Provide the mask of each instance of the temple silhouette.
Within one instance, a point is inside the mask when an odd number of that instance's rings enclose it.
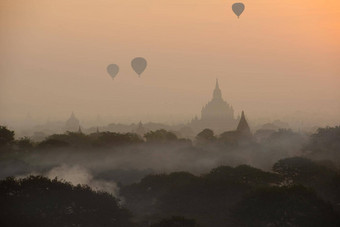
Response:
[[[76,132],[78,129],[78,131],[82,129],[80,129],[80,124],[79,120],[78,120],[73,112],[72,113],[69,119],[66,121],[65,126],[65,131]]]
[[[218,133],[233,130],[236,128],[240,118],[235,118],[234,114],[234,110],[232,106],[227,102],[223,99],[221,90],[219,87],[219,83],[216,78],[216,83],[215,88],[213,92],[213,96],[211,101],[204,106],[201,111],[201,116],[200,120],[197,116],[190,122],[190,127],[196,131],[199,131],[208,128],[213,130]]]
[[[177,132],[182,136],[189,138],[193,138],[198,133],[205,129],[209,129],[213,130],[215,134],[221,134],[227,140],[236,140],[240,138],[244,138],[251,137],[251,132],[245,116],[244,112],[236,118],[235,117],[233,107],[223,99],[221,89],[220,89],[218,80],[216,78],[216,84],[213,93],[211,101],[204,105],[201,111],[201,118],[196,117],[187,124],[175,125],[169,125],[151,122],[144,125],[141,121],[137,124],[132,124],[128,125],[116,123],[112,123],[105,127],[102,127],[102,130],[125,133],[132,132],[137,134],[142,137],[146,132],[162,129]],[[82,133],[82,129],[79,121],[73,112],[70,117],[66,122],[63,130],[66,131]],[[84,132],[92,132],[90,133],[98,132],[98,127],[92,127]]]

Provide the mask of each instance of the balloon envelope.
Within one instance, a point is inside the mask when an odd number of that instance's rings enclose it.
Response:
[[[245,8],[245,5],[242,3],[236,3],[232,5],[232,9],[235,14],[239,17],[243,12]]]
[[[147,62],[144,58],[140,57],[136,57],[138,58],[134,58],[131,62],[131,65],[133,69],[139,76],[143,73],[147,66]]]
[[[112,78],[112,79],[118,74],[119,70],[119,66],[115,64],[111,64],[107,66],[107,71]]]

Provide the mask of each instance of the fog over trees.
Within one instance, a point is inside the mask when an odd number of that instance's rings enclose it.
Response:
[[[340,221],[340,28],[340,0],[233,1],[215,0],[0,0],[0,227],[257,227],[340,227]]]
[[[287,129],[280,129],[272,132],[265,137],[257,135],[247,136],[227,133],[215,134],[213,130],[206,129],[198,133],[193,140],[178,137],[175,133],[163,129],[147,132],[143,136],[133,133],[97,132],[85,135],[82,131],[51,135],[40,142],[34,142],[28,137],[15,139],[15,132],[2,125],[0,131],[0,182],[1,226],[48,226],[187,226],[339,226],[340,202],[340,154],[340,127],[319,128],[316,133],[309,135]]]

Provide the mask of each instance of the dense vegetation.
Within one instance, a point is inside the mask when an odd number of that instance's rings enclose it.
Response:
[[[127,210],[120,207],[117,200],[109,194],[101,192],[95,192],[86,186],[74,186],[65,182],[61,182],[56,179],[52,180],[39,176],[32,176],[22,179],[16,179],[10,178],[0,181],[0,205],[1,209],[0,216],[0,225],[3,226],[89,226],[115,226],[120,227],[131,226],[130,218],[130,214]]]
[[[339,208],[340,184],[338,172],[319,165],[306,159],[298,158],[292,158],[279,161],[274,167],[277,173],[265,172],[258,169],[243,165],[234,168],[226,166],[222,166],[212,170],[207,174],[197,176],[184,172],[147,176],[137,183],[123,187],[120,194],[126,199],[126,206],[138,216],[148,218],[154,218],[183,215],[196,220],[204,226],[322,226],[322,222],[327,226],[335,226],[339,224],[334,207]],[[309,179],[300,180],[308,176],[315,179],[311,185]],[[289,168],[285,168],[288,164]]]
[[[154,131],[145,135],[144,139],[135,134],[125,134],[104,132],[87,135],[80,133],[69,133],[51,136],[39,143],[32,143],[29,138],[14,139],[14,133],[5,127],[0,127],[0,168],[2,180],[0,182],[0,205],[1,209],[0,226],[122,226],[151,227],[248,226],[340,226],[340,184],[339,157],[340,127],[319,129],[316,133],[307,138],[303,135],[287,130],[280,130],[271,134],[268,138],[261,142],[253,141],[231,141],[222,136],[217,136],[210,130],[205,130],[198,134],[195,141],[180,139],[173,133],[163,130]],[[238,165],[217,165],[209,170],[195,172],[183,171],[162,171],[139,169],[118,169],[114,166],[118,157],[124,156],[125,152],[130,152],[124,163],[136,156],[137,164],[146,155],[145,151],[153,150],[152,154],[163,160],[156,160],[165,166],[169,162],[191,164],[186,160],[192,160],[191,155],[199,156],[200,163],[209,162],[208,157],[218,155],[222,158],[231,158],[245,151],[251,163],[271,165],[271,168],[259,169],[246,164]],[[117,182],[119,186],[119,194],[111,194],[95,190],[85,185],[73,185],[64,181],[46,178],[48,171],[62,163],[85,164],[78,160],[89,152],[94,160],[86,160],[94,179]],[[172,149],[176,157],[157,155]],[[22,178],[4,177],[11,176],[28,175],[33,172],[38,172],[39,176],[27,176]],[[102,167],[107,161],[109,166],[102,169],[92,163],[99,160]],[[119,152],[119,155],[109,162],[110,154]],[[190,157],[182,162],[181,157]],[[55,161],[56,156],[61,160]],[[70,156],[75,153],[80,155]]]

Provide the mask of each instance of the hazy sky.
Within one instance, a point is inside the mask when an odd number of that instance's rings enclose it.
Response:
[[[246,8],[239,20],[232,12],[231,5],[236,1],[222,0],[0,0],[0,119],[23,119],[29,113],[36,118],[65,119],[73,111],[81,118],[93,118],[98,115],[132,121],[154,117],[154,121],[186,121],[196,114],[199,116],[202,106],[211,99],[216,77],[220,82],[223,96],[237,111],[245,110],[249,118],[278,117],[300,111],[313,115],[324,114],[334,121],[340,114],[340,0],[287,0],[283,1],[263,0],[243,0]],[[130,61],[139,55],[148,59],[148,67],[140,79],[131,69]],[[112,63],[120,65],[120,72],[113,81],[106,72],[106,66]]]

